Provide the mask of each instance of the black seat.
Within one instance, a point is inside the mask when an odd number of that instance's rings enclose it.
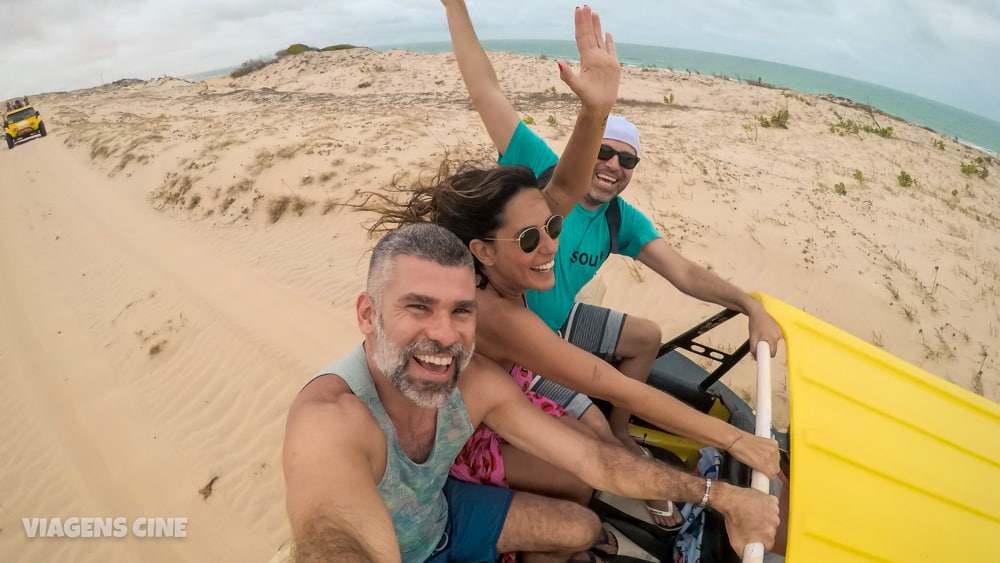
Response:
[[[712,392],[714,385],[707,390],[703,390],[698,387],[709,375],[705,369],[677,351],[671,351],[656,359],[652,367],[648,381],[649,385],[666,392],[688,404],[702,412],[708,412],[714,403],[717,395]]]

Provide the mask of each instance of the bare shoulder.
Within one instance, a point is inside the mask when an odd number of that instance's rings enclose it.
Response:
[[[345,381],[333,375],[326,375],[315,379],[302,389],[290,407],[286,425],[285,446],[285,455],[295,454],[309,457],[338,456],[350,452],[366,457],[375,462],[379,457],[379,451],[385,451],[384,434],[365,403],[353,393]]]
[[[352,392],[348,384],[341,378],[331,374],[318,377],[309,382],[299,393],[291,405],[289,412],[289,420],[300,419],[322,418],[333,415],[355,417],[371,416],[366,405]]]
[[[521,340],[527,337],[537,337],[551,332],[545,324],[524,305],[501,298],[492,291],[484,290],[477,295],[477,304],[478,308],[476,342],[477,350],[500,363],[518,362],[519,358],[512,352]]]
[[[478,425],[484,418],[489,411],[510,398],[522,395],[520,389],[506,371],[499,364],[487,357],[477,352],[473,356],[459,380],[459,387],[474,426]]]

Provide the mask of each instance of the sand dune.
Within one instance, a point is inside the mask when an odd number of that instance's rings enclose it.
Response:
[[[0,445],[0,557],[5,561],[268,561],[288,537],[280,456],[285,411],[303,381],[359,341],[353,310],[371,244],[361,226],[367,217],[350,209],[359,191],[412,181],[447,153],[475,158],[491,158],[491,145],[467,99],[452,56],[356,50],[294,56],[246,77],[193,83],[168,78],[32,98],[52,133],[0,153],[0,388],[0,421],[10,437]],[[869,112],[836,101],[684,73],[628,68],[617,110],[638,124],[643,135],[644,159],[625,197],[651,215],[673,246],[746,289],[766,291],[967,389],[1000,401],[1000,234],[1000,161],[937,134],[881,114],[874,117],[894,136],[830,131],[847,122],[875,125]],[[636,262],[613,258],[602,273],[595,294],[607,305],[651,317],[671,336],[716,310],[685,297]],[[577,107],[551,61],[515,55],[495,55],[499,78],[536,129],[561,150]],[[22,517],[187,517],[187,538],[25,538]],[[745,365],[726,378],[738,392],[751,396],[751,365]],[[756,118],[786,108],[789,128],[761,128]],[[739,326],[711,338],[710,344],[731,350],[744,335]],[[779,423],[787,421],[784,384],[778,380]],[[960,171],[978,157],[986,179]],[[907,188],[897,181],[902,170],[917,180]],[[216,476],[207,499],[198,493]]]

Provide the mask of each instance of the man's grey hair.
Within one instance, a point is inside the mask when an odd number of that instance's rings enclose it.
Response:
[[[403,227],[384,236],[374,247],[370,261],[366,290],[377,305],[389,280],[398,257],[403,256],[411,256],[431,261],[444,267],[462,267],[474,270],[473,258],[469,250],[456,235],[442,226],[431,223],[417,223]]]

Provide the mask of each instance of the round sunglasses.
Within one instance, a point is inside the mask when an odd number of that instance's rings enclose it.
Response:
[[[541,232],[539,227],[532,226],[526,228],[520,232],[516,238],[485,238],[481,240],[490,241],[514,241],[518,242],[521,251],[525,253],[533,253],[538,247],[541,240]],[[550,217],[542,227],[551,239],[556,240],[559,236],[561,232],[563,224],[563,216],[556,214]]]
[[[634,169],[640,161],[639,157],[626,151],[617,151],[609,145],[603,144],[599,148],[598,158],[599,160],[606,161],[617,155],[620,166],[625,169]]]

